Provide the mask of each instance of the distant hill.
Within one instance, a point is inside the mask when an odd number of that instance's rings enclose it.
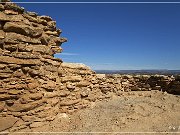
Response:
[[[180,74],[180,70],[95,70],[96,73],[103,74],[158,74],[171,75],[175,75]]]

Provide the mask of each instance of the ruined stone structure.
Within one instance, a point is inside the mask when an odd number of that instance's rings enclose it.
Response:
[[[41,122],[46,121],[52,121],[59,112],[71,113],[79,109],[85,108],[92,102],[106,98],[110,98],[115,95],[119,95],[123,92],[130,91],[138,91],[161,90],[179,94],[180,90],[180,77],[156,76],[141,75],[137,76],[123,75],[111,75],[97,74],[88,67],[82,64],[63,63],[61,59],[54,58],[53,54],[62,52],[60,45],[68,40],[59,36],[62,30],[56,28],[56,22],[52,20],[52,18],[48,16],[39,16],[33,12],[28,12],[15,4],[11,3],[1,3],[0,6],[0,131],[16,131],[28,127],[33,128],[41,125]]]

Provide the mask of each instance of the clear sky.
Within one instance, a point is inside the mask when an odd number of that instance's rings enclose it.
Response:
[[[57,25],[63,32],[61,36],[68,38],[68,42],[63,44],[62,47],[64,50],[62,54],[56,54],[56,57],[62,58],[66,62],[75,62],[87,64],[89,66],[94,69],[102,69],[121,70],[128,69],[126,70],[135,69],[173,69],[180,70],[180,4],[114,4],[50,4],[24,4],[18,4],[24,7],[29,11],[34,11],[42,15],[48,15],[57,21]],[[98,0],[103,1],[105,0]]]

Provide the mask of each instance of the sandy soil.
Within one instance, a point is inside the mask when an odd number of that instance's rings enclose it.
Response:
[[[48,134],[58,132],[63,134],[67,134],[64,132],[69,132],[69,134],[98,134],[96,135],[103,134],[119,134],[119,132],[125,134],[125,132],[170,132],[169,134],[180,134],[180,96],[176,95],[173,95],[158,91],[140,92],[130,92],[122,93],[119,97],[113,96],[112,99],[93,102],[90,107],[79,111],[71,115],[61,114],[57,115],[53,121],[45,123],[41,127],[29,129],[24,129],[20,132],[49,132]],[[35,133],[33,134],[39,134]],[[168,134],[164,133],[162,134]]]

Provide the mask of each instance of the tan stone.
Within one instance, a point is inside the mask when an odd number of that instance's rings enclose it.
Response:
[[[23,13],[24,12],[24,8],[21,7],[14,3],[6,3],[5,5],[5,9],[8,9],[19,12],[19,13]]]
[[[25,60],[11,57],[7,56],[1,56],[0,62],[3,63],[12,64],[27,65],[36,65],[40,64],[40,61],[38,60]]]
[[[58,97],[59,96],[59,92],[45,92],[44,95],[45,98],[49,98]]]
[[[49,104],[52,106],[55,106],[59,103],[60,99],[58,98],[50,98],[52,99],[48,99],[47,102]]]
[[[56,31],[45,31],[45,34],[50,35],[59,36],[59,33]]]
[[[0,21],[8,21],[19,22],[24,20],[22,19],[24,19],[22,15],[6,15],[5,13],[1,12],[0,13]]]
[[[34,89],[38,87],[40,85],[36,82],[32,83],[30,83],[27,85],[29,89]]]
[[[54,61],[50,59],[46,59],[42,58],[41,61],[44,62],[49,63],[51,65],[56,66],[60,66],[61,63],[56,61]]]
[[[38,21],[36,17],[33,17],[28,14],[29,13],[24,13],[23,16],[24,17],[30,21],[33,22],[38,23]]]
[[[25,23],[25,21],[24,17],[20,14],[16,15],[8,15],[9,21],[16,22],[20,22],[24,21]]]
[[[62,82],[79,82],[83,79],[82,78],[81,76],[64,76],[66,77],[62,77]]]
[[[16,95],[12,95],[4,94],[0,94],[0,101],[2,101],[10,99],[17,99],[19,97]]]
[[[78,70],[83,69],[85,70],[88,69],[90,70],[91,69],[87,66],[81,63],[68,63],[64,62],[60,65],[65,68],[80,69]]]
[[[22,120],[26,122],[33,121],[37,118],[34,116],[22,116]]]
[[[52,18],[49,16],[40,16],[40,19],[43,19],[47,21],[52,21]]]
[[[69,95],[70,93],[70,91],[68,91],[62,90],[64,91],[59,91],[59,95],[62,97],[65,97]]]
[[[30,38],[30,37],[15,33],[11,32],[7,32],[9,33],[6,33],[5,43],[17,43],[21,42],[30,43],[37,44],[41,44],[41,41],[35,38]]]
[[[90,85],[91,83],[88,81],[82,81],[78,83],[75,85],[78,87],[85,87]]]
[[[76,88],[75,84],[70,83],[69,82],[66,86],[68,90],[74,90]]]
[[[84,88],[82,89],[81,90],[81,94],[80,92],[81,96],[82,97],[88,97],[90,90],[89,88]]]
[[[2,12],[0,12],[0,21],[9,21],[10,20],[8,16],[4,13]]]
[[[5,32],[2,30],[0,30],[0,38],[1,40],[5,38]]]
[[[0,94],[3,94],[7,92],[8,91],[3,88],[0,88]]]
[[[39,19],[41,18],[38,16],[37,17],[38,24],[43,24],[41,25],[47,26],[47,21],[43,19]]]
[[[42,84],[44,85],[40,86],[48,91],[52,91],[55,90],[56,86],[56,83],[52,81],[48,81],[50,82],[47,82],[47,84]]]
[[[2,112],[4,110],[5,104],[4,102],[0,101],[0,112]]]
[[[40,106],[44,104],[45,102],[46,104],[46,100],[44,99],[36,101],[26,104],[23,104],[23,105],[19,103],[15,103],[13,106],[6,108],[10,111],[15,112],[24,112],[29,111],[35,109],[35,108]]]
[[[55,30],[56,26],[56,22],[54,21],[51,21],[47,22],[48,27],[51,28],[53,29],[51,30]]]
[[[5,10],[4,13],[8,15],[18,15],[18,12],[11,10]]]
[[[11,53],[11,57],[12,56],[16,58],[25,59],[39,59],[39,55],[30,53],[28,52],[15,52]]]
[[[10,128],[13,126],[18,119],[14,117],[8,116],[10,117],[0,117],[0,132]]]
[[[21,93],[21,91],[19,90],[10,90],[9,89],[8,94],[15,95],[17,95]]]
[[[33,100],[38,100],[42,98],[43,96],[43,94],[41,93],[33,93],[35,94],[31,94],[30,93],[29,98]]]
[[[38,45],[32,46],[34,45],[30,46],[27,46],[26,48],[33,51],[34,52],[38,52],[42,54],[49,54],[47,55],[51,54],[49,55],[53,54],[51,48],[47,46],[43,45]]]
[[[30,123],[30,128],[35,128],[44,126],[46,124],[43,122],[35,122],[31,124]]]
[[[26,13],[31,16],[33,17],[37,17],[38,14],[35,12],[31,12],[27,11]]]
[[[41,37],[39,38],[42,44],[47,45],[49,44],[50,38],[47,34],[43,33]]]
[[[62,106],[68,106],[76,104],[80,102],[81,100],[82,99],[78,99],[74,100],[69,100],[61,101],[60,104]]]
[[[13,32],[24,35],[28,36],[35,37],[41,36],[42,32],[43,32],[41,28],[37,28],[30,26],[23,24],[25,23],[15,22],[9,22],[5,23],[5,24],[3,28],[4,28],[4,31],[9,32]]]

